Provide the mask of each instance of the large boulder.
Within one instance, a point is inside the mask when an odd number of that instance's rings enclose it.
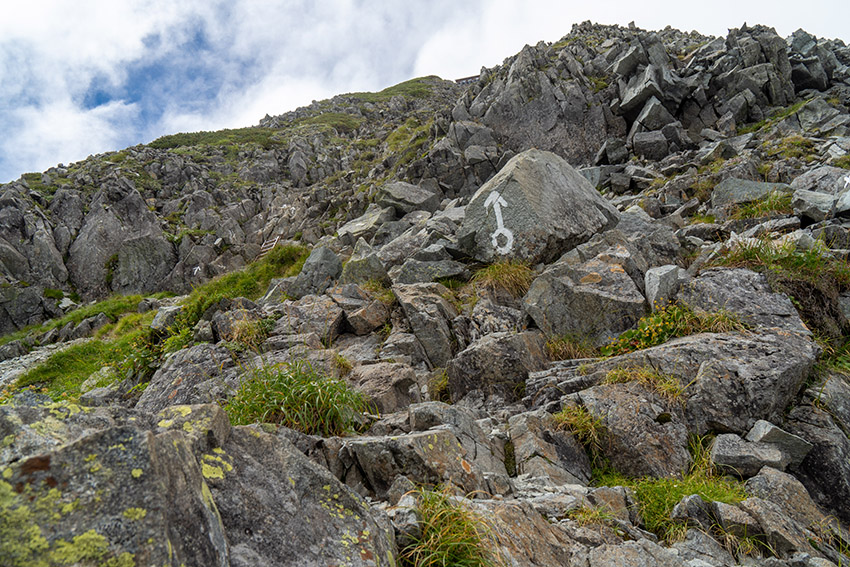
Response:
[[[221,448],[202,457],[204,474],[228,535],[231,552],[231,567],[267,565],[317,567],[331,565],[374,566],[391,565],[394,546],[392,530],[384,516],[373,514],[366,502],[342,484],[324,468],[312,462],[283,437],[270,435],[256,428],[236,427]]]
[[[376,203],[381,207],[393,207],[399,217],[411,212],[419,210],[430,212],[434,211],[439,207],[441,196],[426,188],[417,186],[401,181],[397,181],[383,186],[376,195]]]
[[[712,207],[717,208],[729,207],[762,199],[774,192],[791,193],[791,188],[787,184],[759,182],[743,179],[728,177],[715,186],[712,192],[711,199]]]
[[[605,364],[613,368],[617,366],[648,366],[661,373],[677,377],[684,391],[685,414],[690,432],[702,435],[712,431],[737,433],[743,437],[759,419],[777,422],[808,376],[820,351],[819,347],[808,337],[780,330],[744,333],[697,334],[673,340],[659,346],[637,351],[611,359]]]
[[[122,177],[108,180],[93,198],[77,237],[70,246],[67,264],[71,281],[83,297],[96,297],[105,295],[110,289],[118,268],[121,286],[131,285],[128,279],[131,275],[143,276],[143,280],[151,285],[161,272],[161,266],[149,263],[138,256],[138,247],[134,244],[124,244],[127,239],[147,238],[148,243],[166,240],[156,216],[150,211],[132,181]],[[168,254],[166,241],[165,247],[158,242],[155,246],[159,255],[171,262],[173,257]],[[122,247],[124,260],[121,265]]]
[[[789,431],[811,443],[813,447],[794,474],[804,485],[813,499],[826,510],[830,510],[844,522],[850,521],[850,440],[827,412],[813,406],[804,405],[792,409],[785,424]]]
[[[238,385],[235,378],[238,370],[231,354],[225,347],[203,343],[174,353],[154,374],[136,405],[137,409],[145,412],[156,413],[171,405],[207,403],[222,399]]]
[[[576,333],[590,337],[600,344],[608,341],[634,325],[647,311],[645,298],[626,270],[629,266],[626,249],[620,246],[606,251],[580,265],[571,265],[566,262],[559,262],[551,266],[534,280],[523,300],[523,307],[540,329],[550,336]],[[644,275],[638,274],[642,281]]]
[[[444,483],[454,485],[466,493],[489,489],[483,469],[473,461],[473,455],[469,454],[451,430],[435,428],[427,431],[415,431],[405,435],[386,437],[376,437],[366,436],[341,440],[341,446],[333,450],[333,458],[329,459],[332,471],[347,484],[362,494],[385,501],[397,476],[403,475],[416,484],[434,485]]]
[[[528,150],[512,158],[499,173],[478,190],[469,203],[458,237],[460,247],[479,261],[491,262],[500,258],[518,259],[532,263],[549,262],[579,244],[588,240],[596,233],[614,227],[620,215],[590,184],[585,178],[561,158],[554,154],[537,150]]]
[[[447,369],[449,387],[453,401],[459,400],[475,389],[487,396],[496,396],[503,400],[514,401],[521,398],[528,372],[542,370],[549,361],[545,351],[545,339],[539,331],[526,331],[521,333],[504,332],[484,336],[456,355],[448,364]]]
[[[682,409],[678,402],[666,399],[636,383],[599,385],[580,392],[579,396],[585,407],[594,418],[600,419],[604,429],[601,451],[618,471],[631,476],[678,477],[686,473],[691,462],[688,450],[688,431]]]
[[[515,415],[510,418],[508,429],[513,446],[516,471],[517,475],[525,475],[530,478],[544,478],[555,484],[587,484],[591,477],[591,464],[583,448],[569,432],[560,429],[551,414],[542,410]]]

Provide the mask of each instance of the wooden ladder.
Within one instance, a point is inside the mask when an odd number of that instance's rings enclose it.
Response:
[[[281,235],[279,235],[273,239],[266,240],[261,247],[261,249],[257,259],[261,259],[266,256],[269,252],[275,248],[281,239]]]

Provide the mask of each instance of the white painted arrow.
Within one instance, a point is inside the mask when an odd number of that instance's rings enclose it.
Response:
[[[850,175],[843,177],[845,183],[844,186],[844,188],[848,188],[846,187],[850,186]]]
[[[514,237],[512,232],[504,226],[501,208],[509,205],[497,191],[492,191],[485,201],[485,209],[492,206],[496,217],[497,229],[491,235],[491,241],[497,252],[504,255],[511,251],[513,244]],[[504,236],[505,242],[504,246],[499,244],[499,237]]]

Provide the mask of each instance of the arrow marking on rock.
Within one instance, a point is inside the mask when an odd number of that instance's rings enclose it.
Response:
[[[485,209],[492,206],[496,217],[497,228],[491,235],[491,241],[497,252],[504,255],[511,251],[514,239],[512,231],[506,228],[504,225],[501,208],[509,205],[497,191],[492,191],[484,203]],[[505,242],[502,246],[499,243],[499,237],[504,236]]]
[[[844,188],[848,188],[846,187],[850,186],[850,175],[843,177],[845,183],[844,184]]]

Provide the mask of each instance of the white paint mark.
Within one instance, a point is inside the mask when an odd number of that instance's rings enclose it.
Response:
[[[496,216],[497,228],[491,235],[491,241],[497,252],[504,255],[511,251],[514,239],[512,231],[506,228],[504,225],[501,208],[509,205],[497,191],[492,191],[485,202],[485,209],[492,206]],[[504,237],[505,243],[502,245],[499,244],[499,236]]]
[[[850,186],[850,175],[843,177],[845,183],[844,184],[844,188],[848,188],[846,187]]]
[[[199,274],[201,270],[200,266],[196,266],[193,270],[193,276],[197,276]]]

